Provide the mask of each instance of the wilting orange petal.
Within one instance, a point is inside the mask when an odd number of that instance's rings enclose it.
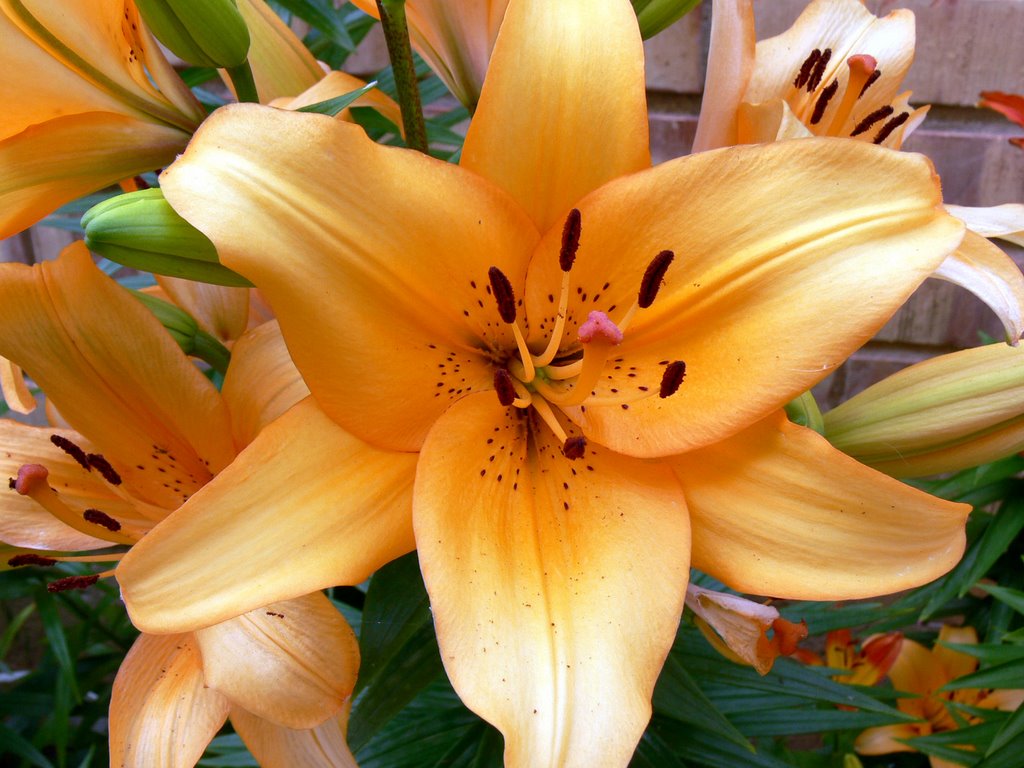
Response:
[[[737,113],[753,69],[756,44],[752,0],[715,0],[712,7],[712,19],[707,69],[700,114],[692,151],[699,152],[739,143],[736,123]]]
[[[308,395],[309,391],[289,355],[277,321],[269,321],[246,333],[233,347],[231,360],[222,389],[222,394],[230,412],[232,429],[239,450],[250,443],[261,429]]]
[[[36,406],[36,400],[27,386],[22,369],[5,358],[0,357],[0,394],[10,410],[18,413],[25,414],[33,412]]]
[[[5,238],[31,225],[60,206],[81,196],[116,183],[121,179],[158,168],[172,161],[188,140],[188,134],[176,128],[151,123],[127,116],[102,112],[90,112],[57,118],[32,126],[0,142],[0,167],[6,169],[0,181],[0,238]]]
[[[161,176],[164,193],[176,210],[213,240],[224,263],[255,281],[274,307],[295,363],[326,413],[362,440],[394,450],[417,450],[431,424],[453,400],[471,390],[491,387],[491,360],[480,346],[481,336],[506,349],[513,344],[510,331],[498,321],[493,299],[486,291],[489,266],[500,268],[519,286],[538,235],[521,210],[507,196],[472,173],[416,152],[373,144],[359,127],[319,115],[301,114],[248,105],[221,108],[204,125],[182,158]]]
[[[202,665],[198,649],[191,635],[173,635],[159,636],[142,634],[135,642],[121,666],[113,685],[109,719],[111,764],[128,768],[192,768],[227,718],[230,705],[225,697],[204,685]]]
[[[266,428],[235,461],[130,550],[116,572],[133,623],[145,631],[168,632],[199,629],[271,603],[292,598],[335,584],[359,584],[382,565],[414,548],[411,520],[411,494],[417,456],[373,449],[340,429],[308,398]]]
[[[97,446],[130,487],[150,502],[172,508],[235,455],[226,408],[211,382],[193,365],[152,314],[141,303],[96,268],[82,242],[68,247],[59,259],[28,267],[18,264],[0,264],[0,352],[23,366],[57,407],[64,418]]]
[[[796,599],[848,599],[885,594],[925,583],[948,571],[959,560],[965,545],[964,522],[971,507],[934,498],[866,467],[834,449],[817,432],[791,424],[779,413],[715,445],[668,459],[681,478],[691,515],[694,565],[741,592]]]
[[[626,0],[558,0],[521,0],[508,7],[493,53],[481,98],[464,144],[461,165],[476,172],[508,191],[528,212],[540,231],[559,225],[574,202],[609,180],[650,166],[642,41],[634,12]]]
[[[930,165],[919,156],[887,151],[859,142],[811,138],[758,146],[735,147],[680,158],[608,184],[579,203],[582,219],[580,248],[572,271],[567,338],[572,339],[590,310],[603,310],[616,322],[635,301],[645,268],[665,248],[677,254],[651,307],[637,313],[616,353],[623,367],[637,374],[626,382],[601,381],[596,393],[641,396],[636,386],[657,390],[667,360],[686,362],[686,380],[671,398],[650,397],[623,410],[619,405],[585,407],[570,414],[591,439],[621,452],[644,456],[670,455],[718,440],[767,415],[818,382],[874,334],[962,238],[962,223],[941,212],[939,189]],[[530,266],[526,294],[530,331],[555,313],[548,297],[559,284],[559,231],[547,234]]]
[[[201,329],[222,341],[233,341],[245,332],[249,317],[249,295],[250,289],[207,284],[179,278],[156,275],[156,281],[173,303],[184,310],[196,320]]]
[[[238,707],[233,707],[230,716],[233,726],[262,768],[358,768],[354,757],[348,747],[345,738],[348,715],[347,710],[311,730],[294,730],[285,728],[259,718]]]
[[[294,599],[265,606],[195,632],[195,637],[201,652],[206,684],[254,715],[286,728],[300,729],[315,727],[336,715],[354,688],[359,664],[358,642],[345,620],[324,594],[317,592]]]
[[[683,498],[668,468],[589,447],[582,458],[571,462],[561,454],[561,444],[537,418],[515,419],[493,394],[473,394],[453,405],[430,432],[418,466],[414,508],[418,550],[445,668],[462,701],[504,733],[506,766],[626,764],[649,719],[651,691],[678,626],[688,574],[689,531]]]

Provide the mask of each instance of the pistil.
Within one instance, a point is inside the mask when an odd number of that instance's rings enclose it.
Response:
[[[829,125],[827,136],[839,136],[848,120],[857,102],[877,72],[877,62],[874,57],[866,54],[858,54],[848,58],[849,75],[844,93],[839,106]]]

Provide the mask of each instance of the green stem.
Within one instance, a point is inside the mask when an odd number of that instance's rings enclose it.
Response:
[[[424,153],[428,152],[426,132],[405,12],[405,0],[376,0],[388,51],[394,74],[405,135],[405,142],[408,147]]]
[[[239,102],[246,102],[259,103],[259,98],[251,68],[247,60],[235,67],[230,67],[226,69],[234,87],[236,97]]]

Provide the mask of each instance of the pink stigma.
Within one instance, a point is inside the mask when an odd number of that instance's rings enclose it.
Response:
[[[623,333],[605,313],[600,311],[591,311],[586,322],[581,325],[578,332],[578,340],[585,344],[598,340],[615,345],[621,344],[623,337]]]

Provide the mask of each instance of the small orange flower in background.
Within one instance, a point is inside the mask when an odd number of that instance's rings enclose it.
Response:
[[[946,647],[942,643],[978,644],[975,628],[943,626],[937,642],[931,650],[916,642],[905,639],[889,675],[894,688],[900,691],[917,694],[917,698],[900,698],[897,702],[900,711],[919,718],[920,722],[882,726],[865,730],[856,740],[855,751],[865,755],[879,755],[894,752],[909,752],[918,751],[902,740],[958,729],[958,718],[971,724],[981,720],[957,707],[962,706],[1015,711],[1024,700],[1024,690],[957,689],[950,691],[939,690],[945,685],[976,670],[979,661],[972,656]],[[931,768],[956,768],[957,764],[930,755]]]
[[[869,686],[876,685],[889,671],[899,654],[903,639],[902,633],[896,632],[872,635],[864,641],[859,650],[849,629],[832,630],[826,634],[824,659],[812,652],[802,648],[795,651],[794,656],[804,663],[838,669],[848,670],[848,674],[835,675],[833,679],[839,682],[856,685]]]
[[[1006,118],[1020,126],[1024,127],[1024,95],[1016,94],[1010,94],[994,91],[981,92],[981,99],[978,106],[988,108],[1003,114]],[[1024,137],[1010,138],[1010,143],[1024,149]]]

